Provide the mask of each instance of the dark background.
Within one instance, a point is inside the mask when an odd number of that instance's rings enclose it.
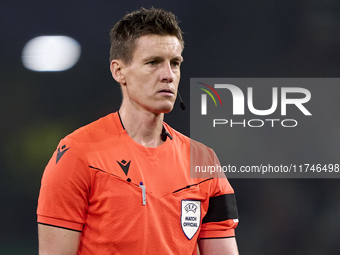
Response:
[[[0,216],[0,254],[37,254],[38,248],[36,218],[36,209],[41,177],[44,168],[61,138],[77,128],[118,109],[121,99],[120,91],[109,71],[109,30],[124,14],[140,7],[160,7],[174,12],[180,18],[186,44],[183,54],[184,59],[180,89],[183,98],[189,106],[189,86],[191,77],[340,77],[340,2],[333,0],[217,1],[123,1],[85,0],[33,1],[14,0],[1,3],[0,12],[0,132],[1,136],[0,151],[0,197],[1,201]],[[340,254],[340,245],[338,241],[340,234],[340,179],[230,179],[236,193],[240,217],[240,222],[236,232],[240,254]],[[42,35],[67,35],[77,40],[82,48],[81,58],[73,68],[62,72],[34,72],[25,68],[21,61],[22,50],[26,43],[33,38]],[[166,121],[184,134],[189,135],[189,111],[181,111],[177,102],[173,112],[166,116]]]

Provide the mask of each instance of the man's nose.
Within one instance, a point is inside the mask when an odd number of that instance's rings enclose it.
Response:
[[[170,63],[164,62],[161,70],[160,79],[162,82],[171,83],[173,82],[174,76],[173,69],[172,71],[171,65]]]

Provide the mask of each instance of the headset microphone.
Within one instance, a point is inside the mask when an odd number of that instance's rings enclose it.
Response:
[[[187,109],[186,108],[186,106],[182,99],[180,94],[179,91],[177,92],[180,100],[180,108],[183,110]]]

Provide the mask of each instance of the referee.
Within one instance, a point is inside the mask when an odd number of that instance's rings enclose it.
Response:
[[[75,131],[61,140],[47,166],[42,177],[37,213],[39,237],[39,254],[145,254],[149,255],[184,254],[198,254],[198,248],[202,255],[229,254],[238,254],[235,236],[235,229],[238,223],[238,218],[234,192],[226,178],[190,178],[190,154],[201,164],[217,165],[218,160],[213,150],[179,133],[164,122],[164,114],[171,111],[177,96],[184,43],[181,30],[174,14],[160,9],[146,9],[142,8],[124,16],[111,30],[110,69],[113,77],[120,85],[123,97],[120,109]]]

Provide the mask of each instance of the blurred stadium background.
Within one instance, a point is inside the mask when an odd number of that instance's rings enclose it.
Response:
[[[340,77],[340,2],[335,0],[219,1],[190,1],[169,0],[121,1],[88,0],[32,1],[14,0],[2,2],[0,10],[0,58],[0,115],[1,119],[0,168],[0,195],[2,203],[0,210],[0,254],[37,254],[38,248],[36,218],[36,209],[41,177],[45,166],[61,138],[77,128],[118,109],[121,100],[120,91],[109,72],[109,30],[116,21],[126,13],[141,7],[160,7],[174,12],[180,18],[186,44],[180,89],[182,97],[189,106],[189,83],[191,77]],[[338,239],[340,235],[340,179],[230,179],[236,192],[240,218],[237,236],[240,253],[244,255],[300,254],[340,254],[340,245]],[[61,56],[57,54],[54,58],[75,54],[74,66],[64,71],[42,72],[28,70],[26,61],[35,53],[34,48],[28,53],[24,48],[29,41],[39,36],[68,36],[76,41],[74,49],[58,48]],[[173,112],[166,116],[166,121],[184,134],[189,135],[189,111],[181,111],[177,102]],[[52,43],[42,44],[38,49],[51,47]],[[46,65],[52,60],[44,59]],[[81,49],[77,60],[77,50]],[[238,142],[246,145],[246,141]]]

